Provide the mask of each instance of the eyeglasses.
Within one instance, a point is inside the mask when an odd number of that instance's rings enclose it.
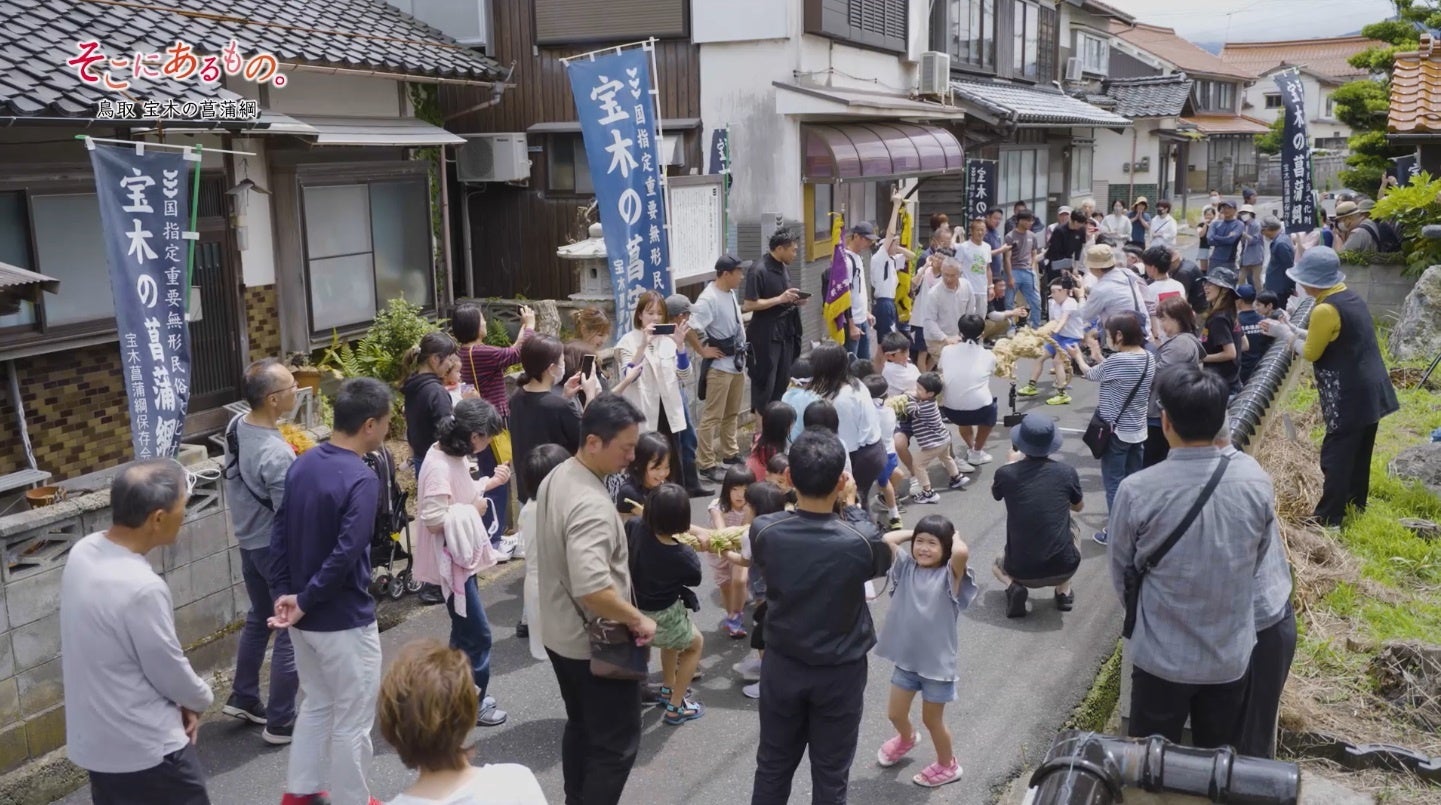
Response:
[[[270,392],[267,396],[278,394],[282,394],[290,391],[298,389],[298,382],[293,382],[290,386]]]

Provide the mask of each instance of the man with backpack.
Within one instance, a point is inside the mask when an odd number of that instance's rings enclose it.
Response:
[[[278,428],[278,421],[295,407],[298,386],[290,371],[278,360],[271,358],[252,363],[244,374],[242,390],[251,412],[233,417],[225,431],[226,450],[224,476],[228,506],[241,558],[243,579],[251,606],[240,634],[232,692],[223,709],[224,714],[265,727],[261,737],[269,744],[282,745],[291,743],[298,685],[292,645],[287,631],[276,631],[267,705],[260,702],[259,675],[271,633],[267,625],[275,599],[268,584],[269,546],[275,513],[284,498],[286,474],[297,456]]]
[[[1342,202],[1337,205],[1335,217],[1339,227],[1344,234],[1343,242],[1337,251],[1378,252],[1388,254],[1401,252],[1402,242],[1398,231],[1391,222],[1374,220],[1369,216],[1375,204],[1368,199],[1359,202],[1349,201]]]

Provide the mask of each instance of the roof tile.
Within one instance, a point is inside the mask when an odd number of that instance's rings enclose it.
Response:
[[[1351,56],[1374,46],[1382,46],[1386,44],[1360,35],[1322,39],[1226,43],[1218,56],[1221,60],[1239,69],[1261,76],[1281,66],[1295,66],[1307,68],[1314,74],[1342,81],[1366,76],[1366,71],[1351,66],[1347,61]]]
[[[1131,118],[1179,116],[1182,112],[1190,95],[1193,82],[1183,72],[1172,75],[1110,80],[1106,83],[1105,94],[1113,100],[1115,113]]]
[[[107,56],[131,57],[137,49],[162,50],[177,40],[187,41],[201,53],[215,53],[233,38],[247,54],[271,52],[283,63],[327,64],[342,67],[381,70],[407,76],[444,77],[481,82],[498,80],[503,74],[496,63],[380,0],[166,0],[167,10],[116,5],[101,6],[82,0],[30,0],[24,3],[0,0],[0,60],[10,65],[11,81],[0,83],[0,116],[49,117],[86,117],[101,99],[120,97],[83,81],[63,62],[75,55],[77,38],[97,39]],[[193,99],[238,97],[215,85],[158,83],[153,86],[134,85],[129,93],[138,101],[157,96]],[[201,12],[222,18],[191,16]]]
[[[1056,91],[1000,82],[970,81],[952,81],[951,88],[962,101],[977,105],[996,115],[1010,118],[1021,124],[1041,124],[1122,127],[1131,125],[1131,121],[1122,116]]]
[[[1418,51],[1396,54],[1390,89],[1390,103],[1387,128],[1388,132],[1400,134],[1441,134],[1441,44],[1428,34],[1422,34]]]
[[[1179,35],[1171,28],[1137,23],[1129,25],[1113,19],[1110,23],[1110,33],[1156,57],[1175,65],[1179,69],[1193,75],[1199,74],[1226,77],[1242,80],[1254,80],[1258,75],[1253,71],[1239,68],[1231,65]]]

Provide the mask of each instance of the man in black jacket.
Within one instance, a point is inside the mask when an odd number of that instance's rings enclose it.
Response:
[[[1061,266],[1056,265],[1060,261],[1079,261],[1087,239],[1086,220],[1080,214],[1072,214],[1065,226],[1058,224],[1051,234],[1045,251],[1046,273],[1044,284],[1048,287],[1050,282],[1060,274]],[[1081,266],[1073,264],[1072,268],[1079,274]]]
[[[800,353],[802,328],[798,306],[806,302],[790,276],[788,266],[796,260],[799,250],[797,237],[786,229],[779,229],[770,237],[768,254],[750,268],[745,281],[743,311],[753,313],[745,339],[754,346],[754,360],[748,365],[752,384],[752,410],[759,415],[769,402],[780,400],[788,385],[791,365]]]
[[[1170,267],[1170,276],[1182,284],[1187,290],[1187,299],[1192,308],[1198,315],[1204,312],[1209,306],[1205,296],[1205,273],[1195,261],[1183,257],[1179,249],[1163,247],[1169,251]]]
[[[844,802],[857,742],[867,677],[867,654],[877,641],[864,590],[865,582],[888,573],[894,556],[872,523],[846,520],[835,514],[835,504],[845,485],[846,450],[835,434],[816,429],[804,432],[790,448],[787,478],[799,496],[795,511],[762,516],[751,525],[750,538],[754,567],[766,578],[766,650],[760,680],[760,733],[751,805],[782,805],[789,801],[793,774],[807,749],[812,767],[813,802]]]

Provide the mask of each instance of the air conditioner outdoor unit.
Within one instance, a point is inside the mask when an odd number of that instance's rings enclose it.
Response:
[[[1077,57],[1071,57],[1067,59],[1065,73],[1065,80],[1070,81],[1080,81],[1083,77],[1083,65],[1081,59]]]
[[[457,175],[460,181],[473,183],[525,181],[530,178],[530,163],[526,133],[489,133],[461,135],[468,141],[457,149]]]
[[[920,63],[919,90],[920,95],[935,96],[942,96],[948,93],[951,67],[951,59],[949,54],[936,51],[924,51],[921,55]]]

